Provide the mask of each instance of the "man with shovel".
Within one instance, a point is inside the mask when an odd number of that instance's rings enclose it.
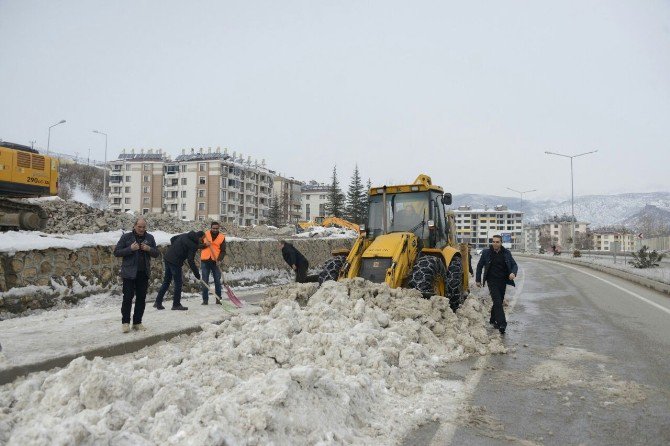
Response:
[[[218,263],[222,261],[226,252],[225,239],[225,235],[220,232],[220,224],[215,221],[211,223],[210,230],[206,231],[204,237],[203,241],[206,246],[201,252],[201,264],[202,280],[204,284],[202,287],[202,305],[208,305],[209,291],[209,277],[211,272],[213,278],[217,304],[221,304],[221,297],[222,293],[221,284],[221,270]]]

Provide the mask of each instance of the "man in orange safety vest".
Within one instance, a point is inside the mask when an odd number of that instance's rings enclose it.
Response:
[[[201,265],[202,279],[205,283],[209,283],[210,271],[213,277],[215,288],[215,292],[219,299],[217,301],[220,305],[220,299],[222,294],[221,283],[221,271],[217,263],[222,261],[226,253],[225,240],[225,235],[220,232],[220,224],[215,221],[211,223],[210,230],[206,231],[203,240],[206,247],[201,250]],[[203,285],[202,290],[202,305],[208,305],[209,289]]]

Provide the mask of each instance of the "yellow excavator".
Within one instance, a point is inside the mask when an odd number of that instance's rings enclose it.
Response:
[[[317,226],[328,227],[335,227],[354,230],[358,232],[360,226],[357,224],[349,221],[342,218],[332,216],[330,217],[316,216],[313,221],[302,221],[298,222],[298,226],[303,230],[307,230],[311,227]]]
[[[44,229],[48,220],[48,215],[41,206],[12,198],[21,198],[51,196],[58,195],[58,159],[41,154],[36,150],[24,145],[0,141],[0,230],[14,229],[33,230]]]
[[[320,282],[350,278],[361,277],[376,283],[385,283],[394,288],[416,288],[427,298],[433,295],[447,296],[454,312],[467,296],[469,288],[468,277],[468,244],[457,244],[454,212],[444,208],[453,201],[450,193],[445,194],[442,188],[433,184],[429,176],[420,174],[412,184],[376,187],[369,190],[369,205],[368,223],[361,231],[351,250],[333,252],[333,257],[327,261],[320,275]]]

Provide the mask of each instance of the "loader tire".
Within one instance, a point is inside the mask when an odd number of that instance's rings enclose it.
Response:
[[[458,309],[463,302],[465,298],[462,291],[463,286],[463,275],[462,258],[454,256],[452,259],[447,269],[446,282],[446,294],[450,302],[450,306],[454,312]]]
[[[438,287],[441,281],[443,285],[447,277],[447,272],[442,261],[436,257],[429,255],[423,255],[417,260],[412,269],[410,279],[407,287],[416,289],[421,292],[424,298],[428,298],[439,293]]]
[[[319,282],[320,286],[323,282],[330,280],[337,280],[339,276],[340,271],[346,259],[346,256],[334,256],[325,262],[323,270],[319,273]]]

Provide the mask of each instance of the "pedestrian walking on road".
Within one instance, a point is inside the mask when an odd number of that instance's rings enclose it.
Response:
[[[122,258],[120,274],[123,280],[123,300],[121,309],[122,317],[122,330],[125,334],[130,331],[131,312],[133,298],[135,298],[135,306],[132,318],[132,329],[141,331],[146,330],[142,323],[143,314],[145,309],[145,302],[150,272],[150,257],[158,257],[159,253],[153,236],[146,232],[147,224],[146,220],[140,217],[136,221],[132,231],[122,235],[114,250],[114,255]]]
[[[479,288],[484,284],[488,284],[489,290],[493,301],[493,305],[491,310],[490,323],[504,335],[507,324],[503,306],[503,302],[507,284],[515,286],[514,280],[518,271],[518,267],[510,251],[502,246],[502,238],[499,234],[492,237],[492,243],[488,249],[483,250],[476,271],[476,284]]]
[[[283,258],[286,262],[296,274],[296,278],[295,281],[299,283],[304,283],[308,282],[307,271],[308,271],[309,263],[302,253],[295,248],[292,244],[287,242],[284,240],[280,240],[279,245]]]
[[[164,256],[164,276],[162,285],[158,292],[154,306],[159,310],[163,310],[164,306],[162,304],[164,296],[173,280],[174,280],[174,289],[172,310],[186,310],[189,309],[181,304],[181,296],[183,283],[182,272],[182,266],[186,260],[195,276],[200,281],[200,273],[197,268],[194,259],[196,252],[204,246],[202,243],[204,232],[200,231],[197,232],[191,231],[187,233],[178,235],[171,238],[171,244]]]
[[[206,231],[204,237],[204,243],[207,247],[202,249],[201,254],[201,264],[202,280],[208,285],[210,273],[212,274],[215,288],[215,293],[218,298],[217,303],[219,303],[222,295],[221,280],[221,271],[218,262],[222,261],[225,255],[226,250],[225,241],[225,234],[220,233],[220,224],[217,222],[212,222],[210,226],[210,230]],[[202,305],[207,305],[209,296],[209,288],[203,285],[202,290]]]

